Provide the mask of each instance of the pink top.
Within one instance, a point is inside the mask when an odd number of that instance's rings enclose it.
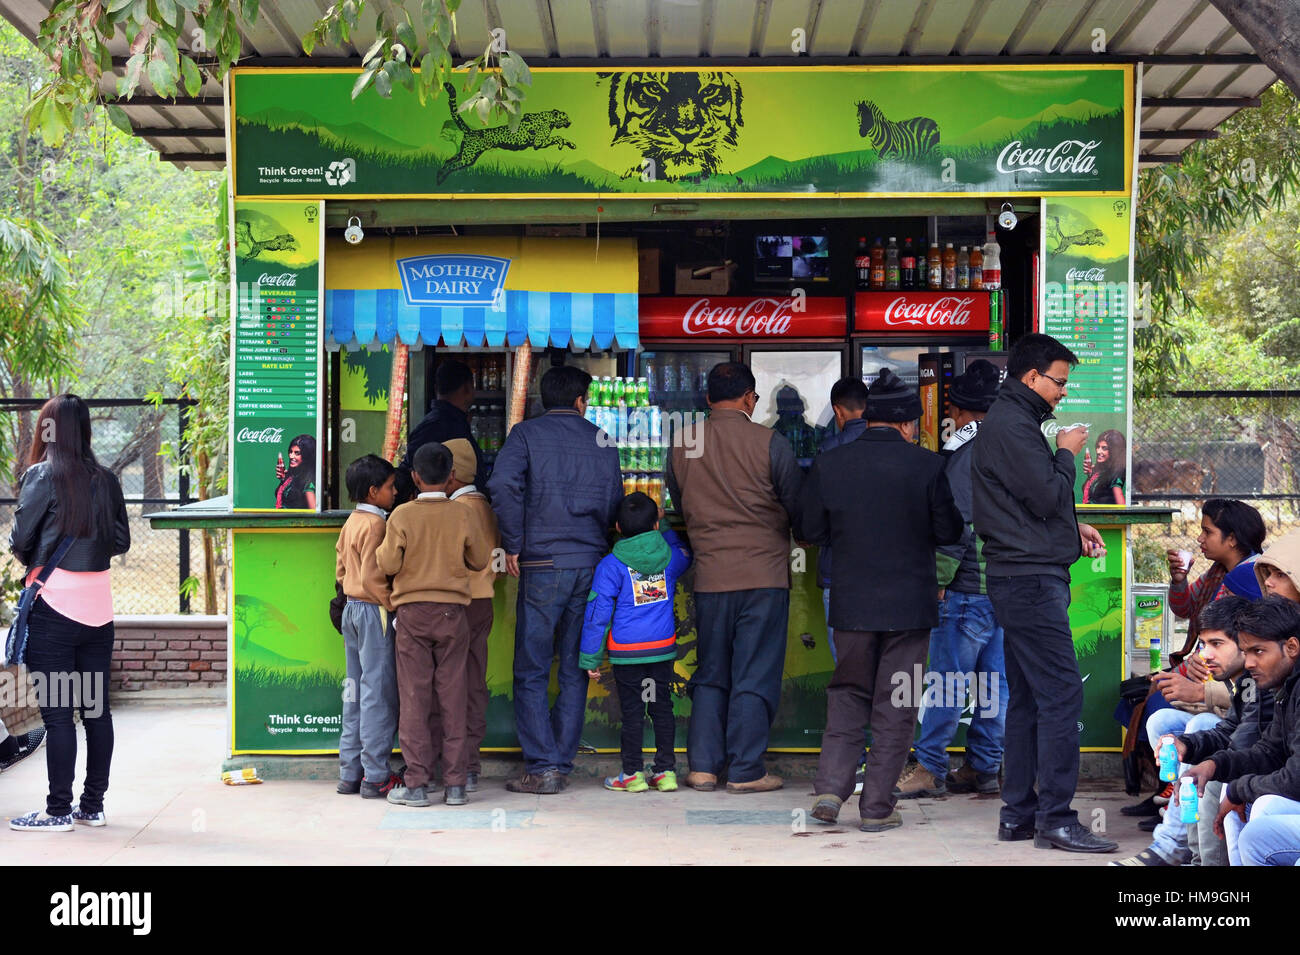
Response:
[[[56,568],[41,589],[40,597],[56,612],[84,626],[99,627],[111,622],[114,618],[110,571],[92,572],[75,572]],[[29,586],[39,574],[42,568],[38,566],[31,569],[25,581]]]

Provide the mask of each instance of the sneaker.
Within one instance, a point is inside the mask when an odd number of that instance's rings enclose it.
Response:
[[[895,809],[888,816],[881,818],[875,818],[861,817],[860,831],[867,832],[880,832],[901,826],[902,820],[901,814]]]
[[[765,773],[762,777],[756,780],[745,782],[727,782],[726,791],[734,794],[745,793],[768,792],[782,789],[784,785],[783,778],[770,773]]]
[[[557,794],[563,792],[565,785],[564,779],[556,769],[549,769],[539,775],[530,774],[525,772],[521,777],[508,781],[505,787],[509,792],[532,794]]]
[[[360,794],[363,799],[371,799],[384,798],[396,787],[402,785],[403,781],[399,775],[390,773],[388,780],[380,785],[363,780],[360,785]]]
[[[467,780],[465,786],[466,792],[473,793],[478,791],[479,773],[471,772],[467,774]]]
[[[866,770],[865,763],[860,764],[855,772],[854,781],[854,786],[853,795],[862,795],[865,779],[865,774]]]
[[[362,784],[362,780],[352,780],[352,781],[340,779],[336,789],[337,794],[354,795],[360,792]]]
[[[20,737],[13,737],[18,743],[18,750],[10,756],[0,761],[0,772],[7,770],[20,761],[31,755],[40,747],[46,736],[46,731],[44,727],[31,731]]]
[[[1149,849],[1144,849],[1134,856],[1119,860],[1115,860],[1108,863],[1109,866],[1145,867],[1167,867],[1175,865]]]
[[[1154,832],[1160,823],[1161,817],[1157,816],[1143,819],[1138,825],[1139,830],[1145,832]]]
[[[425,787],[408,787],[404,785],[398,785],[389,790],[386,797],[387,803],[415,807],[429,807],[431,803]]]
[[[73,818],[71,814],[56,816],[51,816],[43,811],[34,811],[23,816],[10,819],[9,828],[16,831],[38,831],[53,832],[72,831],[74,827]]]
[[[1155,794],[1136,804],[1122,807],[1120,811],[1124,816],[1143,817],[1148,817],[1156,815],[1158,810],[1155,801]]]
[[[946,795],[947,791],[945,783],[941,780],[936,779],[932,773],[918,763],[905,771],[899,780],[895,790],[897,797],[901,799],[928,798]]]
[[[652,773],[648,780],[649,784],[655,789],[660,792],[672,792],[677,791],[678,787],[677,779],[675,771],[669,770],[659,773]]]
[[[1162,807],[1167,805],[1172,798],[1174,787],[1174,782],[1167,782],[1161,790],[1152,797],[1153,806]]]
[[[996,794],[1000,792],[1000,787],[997,774],[978,773],[968,762],[954,773],[949,773],[945,782],[947,790],[954,793],[965,793],[974,792],[982,794]]]
[[[832,794],[815,795],[811,813],[812,817],[822,822],[832,824],[837,821],[839,812],[843,802],[839,797]]]
[[[637,772],[630,775],[621,772],[617,777],[607,777],[604,781],[604,787],[609,790],[619,792],[629,792],[634,793],[647,791],[650,787],[643,772]]]
[[[452,806],[464,805],[467,803],[466,786],[448,785],[445,790],[444,795],[444,804]]]
[[[92,827],[100,827],[105,826],[107,822],[105,811],[101,811],[93,813],[86,812],[79,807],[73,809],[71,816],[74,823]]]

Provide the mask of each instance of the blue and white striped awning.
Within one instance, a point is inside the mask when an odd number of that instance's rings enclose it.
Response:
[[[401,289],[329,289],[325,299],[325,341],[329,350],[374,348],[397,341],[418,349],[424,345],[517,346],[528,340],[537,348],[549,346],[604,350],[612,348],[633,349],[639,345],[638,295],[630,293],[583,293],[504,290],[501,309],[486,307],[410,306]]]

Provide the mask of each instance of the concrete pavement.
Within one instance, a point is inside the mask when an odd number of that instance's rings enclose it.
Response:
[[[693,792],[626,794],[607,793],[595,779],[578,779],[566,794],[541,797],[507,793],[501,778],[487,779],[466,807],[415,809],[335,794],[332,780],[280,780],[233,788],[219,782],[225,734],[225,707],[204,702],[185,705],[156,701],[115,704],[116,745],[105,827],[64,833],[16,833],[7,828],[7,819],[42,806],[47,784],[42,752],[0,777],[0,857],[12,864],[121,865],[375,864],[708,864],[1003,865],[1098,865],[1146,847],[1149,838],[1118,808],[1133,801],[1118,785],[1089,780],[1074,804],[1086,825],[1098,821],[1122,846],[1116,855],[1092,856],[1034,849],[1031,842],[999,843],[994,839],[999,803],[996,798],[957,796],[900,803],[904,826],[879,835],[859,833],[854,801],[842,812],[843,825],[825,826],[810,818],[810,779],[789,779],[781,792],[747,795]],[[78,786],[84,763],[84,736],[78,762]]]

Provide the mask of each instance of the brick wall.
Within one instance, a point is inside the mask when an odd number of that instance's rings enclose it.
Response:
[[[39,709],[34,705],[35,695],[32,691],[30,681],[25,669],[17,667],[0,667],[0,719],[11,734],[16,735],[41,725]]]
[[[190,685],[224,685],[227,668],[227,618],[223,616],[190,615],[119,616],[115,621],[115,649],[110,676],[110,692],[181,688]]]

